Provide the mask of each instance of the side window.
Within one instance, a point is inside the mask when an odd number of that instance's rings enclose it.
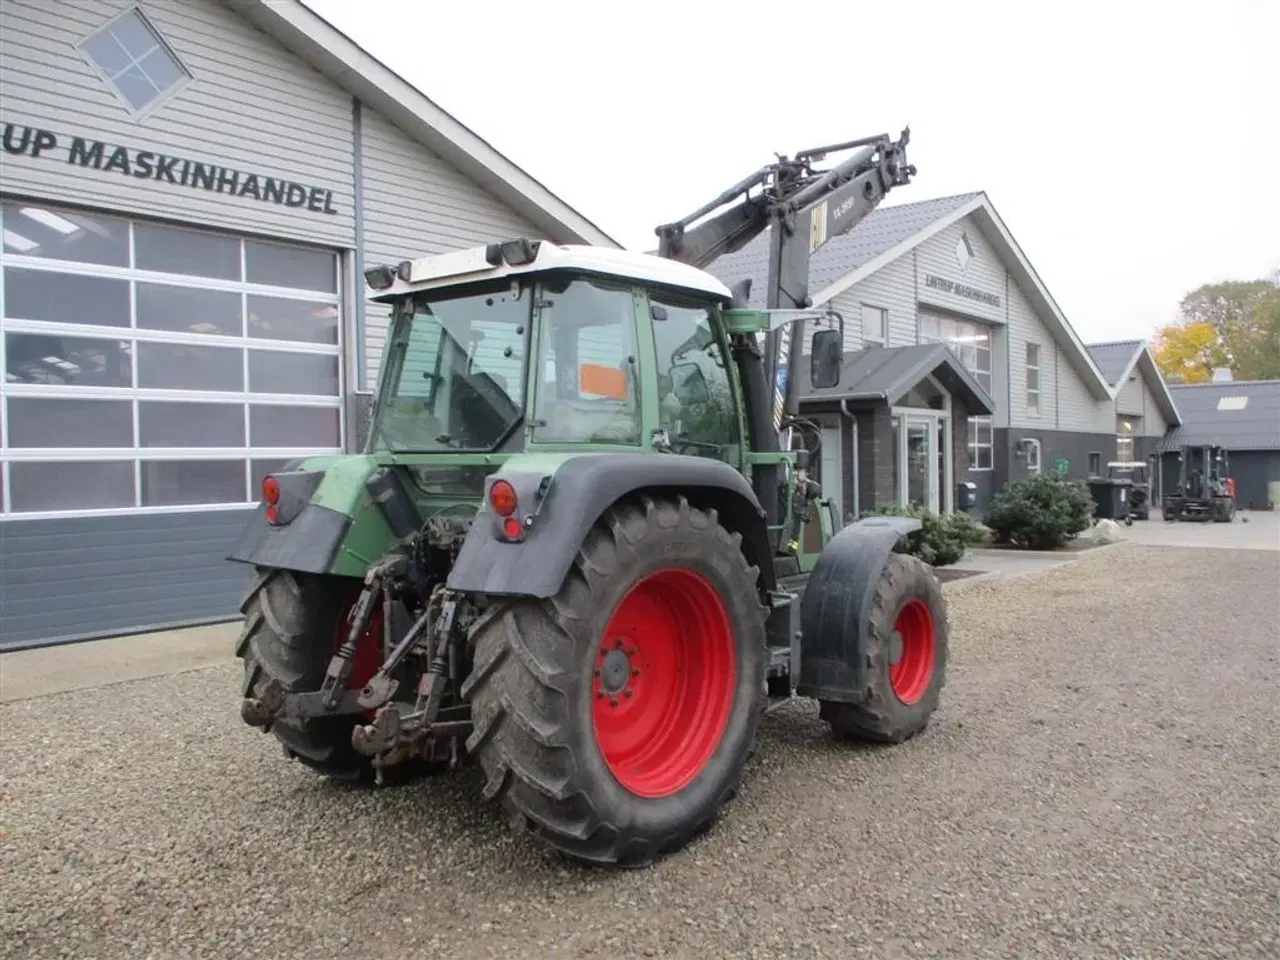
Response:
[[[659,425],[666,430],[675,452],[724,459],[736,457],[740,436],[727,359],[713,330],[710,310],[651,294],[650,303],[665,310],[666,318],[654,321],[659,407]]]
[[[630,289],[583,278],[549,284],[544,288],[537,363],[532,367],[542,375],[537,390],[532,434],[534,441],[564,443],[611,443],[639,445],[640,441],[640,411],[636,365],[635,302]]]

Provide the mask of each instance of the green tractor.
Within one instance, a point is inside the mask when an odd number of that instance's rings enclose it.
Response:
[[[808,258],[815,248],[861,221],[892,186],[909,182],[905,131],[779,159],[686,220],[661,227],[658,256],[521,239],[370,269],[365,279],[393,317],[364,453],[306,458],[263,480],[262,503],[229,558],[257,568],[237,652],[244,662],[242,718],[279,739],[287,755],[332,778],[384,781],[476,762],[486,778],[485,797],[501,801],[518,827],[565,854],[593,863],[638,864],[679,848],[710,824],[738,788],[763,713],[796,697],[815,698],[836,737],[896,744],[924,730],[938,704],[948,656],[948,613],[933,569],[893,548],[919,521],[885,516],[842,526],[806,469],[814,447],[791,449],[793,435],[815,432],[796,412],[794,383],[804,322],[813,325],[808,373],[816,387],[841,380],[843,320],[808,307]],[[699,268],[772,226],[767,308],[748,308],[749,283],[730,288]],[[841,149],[855,152],[828,171],[815,171],[814,161]],[[735,200],[739,202],[694,228],[689,225]]]

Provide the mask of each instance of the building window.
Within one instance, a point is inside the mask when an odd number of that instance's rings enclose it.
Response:
[[[920,340],[924,343],[943,343],[949,346],[964,366],[988,395],[992,394],[992,328],[985,324],[948,317],[920,313]]]
[[[98,70],[133,113],[140,113],[155,105],[190,79],[190,74],[140,9],[134,8],[109,22],[81,44],[81,52]]]
[[[993,418],[989,416],[974,416],[967,419],[968,466],[970,470],[993,470]]]
[[[1131,436],[1122,435],[1117,437],[1117,460],[1121,462],[1133,462],[1134,454],[1134,442]]]
[[[889,314],[887,309],[863,304],[861,310],[862,333],[864,342],[887,345],[889,334]]]
[[[1026,461],[1027,470],[1030,475],[1039,475],[1041,472],[1041,445],[1039,439],[1027,439],[1023,441]]]
[[[297,457],[342,451],[341,316],[336,252],[243,240],[237,237],[14,201],[0,203],[3,249],[0,253],[0,330],[5,376],[0,388],[0,420],[5,426],[0,453],[0,510],[6,517],[201,506],[240,507],[256,502],[262,476]]]
[[[1101,476],[1102,461],[1101,452],[1088,452],[1088,474],[1091,476]]]
[[[1026,346],[1026,403],[1028,416],[1039,416],[1041,405],[1040,354],[1040,345],[1029,342]]]

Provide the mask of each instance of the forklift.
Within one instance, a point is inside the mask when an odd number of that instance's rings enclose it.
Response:
[[[1216,445],[1184,446],[1179,450],[1179,480],[1177,489],[1162,499],[1162,512],[1164,521],[1181,521],[1229,523],[1235,518],[1235,482],[1229,475],[1229,462],[1226,450]]]

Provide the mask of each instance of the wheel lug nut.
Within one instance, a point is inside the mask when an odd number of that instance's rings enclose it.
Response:
[[[638,647],[632,646],[626,649],[626,653],[630,656],[635,656],[638,652]]]
[[[624,690],[624,695],[629,698],[633,696],[633,691],[629,688]]]
[[[597,697],[598,699],[602,699],[605,697],[605,693],[602,691],[597,691]]]
[[[596,668],[594,672],[594,676],[596,677],[600,677],[601,675],[601,669],[597,668]]]
[[[618,701],[616,697],[610,697],[610,706],[618,706]]]
[[[641,673],[640,668],[633,668],[632,673],[632,677],[638,677]]]

